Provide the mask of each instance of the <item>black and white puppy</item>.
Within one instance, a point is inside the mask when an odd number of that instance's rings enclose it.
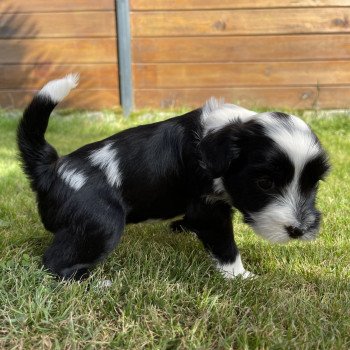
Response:
[[[44,255],[44,265],[51,271],[61,277],[79,279],[86,276],[90,268],[105,257],[117,244],[127,223],[136,223],[151,219],[169,219],[183,214],[183,219],[172,222],[172,229],[193,230],[216,261],[218,268],[228,277],[241,276],[248,277],[253,275],[244,269],[239,252],[234,240],[232,222],[232,207],[237,208],[257,233],[273,242],[286,242],[292,239],[310,240],[316,237],[320,222],[320,212],[314,207],[318,183],[326,174],[329,168],[327,156],[318,139],[305,122],[294,116],[281,113],[257,113],[212,99],[201,108],[168,120],[125,130],[106,139],[85,146],[60,158],[55,150],[44,138],[50,114],[55,107],[77,84],[77,76],[69,75],[64,78],[49,82],[34,98],[25,111],[18,128],[18,145],[24,169],[31,182],[32,189],[36,192],[39,211],[44,227],[54,234],[53,242]]]

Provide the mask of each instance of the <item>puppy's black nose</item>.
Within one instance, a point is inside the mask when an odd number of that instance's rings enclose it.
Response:
[[[303,235],[303,231],[297,227],[291,226],[285,226],[286,230],[291,238],[296,239],[302,236]]]

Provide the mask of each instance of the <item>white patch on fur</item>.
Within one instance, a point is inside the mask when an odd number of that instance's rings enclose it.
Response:
[[[201,119],[204,130],[203,135],[204,136],[210,131],[216,131],[222,128],[229,123],[239,119],[244,122],[250,120],[252,116],[256,115],[256,112],[248,110],[237,105],[224,103],[222,99],[219,100],[213,97],[211,97],[205,104],[202,109],[202,115]]]
[[[207,203],[214,203],[218,201],[223,201],[231,205],[232,205],[232,203],[231,198],[225,189],[222,178],[220,177],[221,178],[217,178],[213,179],[213,193],[210,194],[205,196],[205,199]]]
[[[242,262],[240,254],[238,254],[234,263],[224,264],[217,263],[217,267],[221,273],[222,273],[225,278],[231,279],[239,276],[243,278],[243,279],[250,278],[255,276],[254,274],[246,270],[245,269]]]
[[[302,170],[306,162],[317,156],[321,151],[319,144],[315,142],[315,138],[307,124],[299,118],[291,115],[287,121],[290,125],[289,127],[275,118],[269,113],[264,113],[259,116],[259,122],[263,124],[266,130],[266,134],[273,140],[274,140],[283,151],[286,152],[293,163],[295,167],[295,173],[299,174]]]
[[[39,91],[39,95],[46,96],[50,98],[53,102],[57,103],[61,101],[68,95],[70,91],[78,85],[79,79],[79,74],[67,74],[64,78],[55,80],[49,82]]]
[[[105,174],[108,182],[111,186],[115,185],[119,187],[122,183],[122,176],[119,167],[119,162],[117,159],[117,153],[116,148],[112,149],[113,145],[112,143],[108,143],[100,149],[93,151],[89,157],[90,161],[94,166],[98,166]]]
[[[298,187],[296,185],[296,181],[295,178],[282,194],[278,196],[275,200],[260,211],[256,213],[249,213],[253,221],[251,225],[255,231],[264,238],[273,243],[286,243],[292,239],[286,230],[286,227],[290,226],[300,228],[304,233],[299,239],[306,240],[311,240],[316,237],[317,229],[309,230],[309,226],[313,224],[315,220],[314,214],[306,209],[301,209],[302,203],[305,199],[301,198]],[[300,223],[297,212],[302,210],[303,221]]]
[[[78,190],[86,183],[87,179],[83,172],[76,169],[70,169],[67,163],[63,163],[58,169],[58,173],[64,182],[74,190]]]
[[[221,193],[226,192],[226,191],[223,184],[222,178],[221,177],[219,178],[215,178],[213,181],[213,189],[215,193]]]
[[[296,216],[293,205],[286,200],[286,203],[283,203],[283,197],[281,197],[279,202],[274,202],[268,205],[262,210],[256,213],[251,213],[250,216],[254,221],[251,225],[255,231],[257,233],[267,240],[273,243],[285,243],[291,240],[291,238],[286,231],[285,226],[298,226],[299,223],[296,220]]]

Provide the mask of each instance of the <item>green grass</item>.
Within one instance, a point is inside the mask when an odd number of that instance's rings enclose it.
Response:
[[[141,349],[350,349],[350,229],[349,225],[350,155],[350,120],[345,113],[329,117],[313,115],[305,116],[329,151],[333,167],[330,177],[320,186],[319,207],[324,213],[323,228],[318,240],[309,244],[271,245],[255,236],[237,214],[234,221],[237,240],[246,268],[260,276],[253,280],[225,280],[214,268],[210,259],[198,241],[189,234],[171,234],[166,223],[130,225],[126,230],[121,243],[105,263],[99,266],[88,280],[82,283],[59,283],[41,268],[41,257],[51,238],[41,225],[36,209],[34,198],[16,160],[15,130],[18,119],[11,114],[0,111],[0,348],[17,349]],[[63,154],[89,142],[102,138],[127,127],[168,117],[172,113],[141,114],[132,116],[129,120],[122,119],[120,115],[109,111],[95,114],[73,113],[72,117],[52,117],[47,135],[49,141]],[[102,279],[110,279],[113,283],[111,288],[99,288],[97,284]]]

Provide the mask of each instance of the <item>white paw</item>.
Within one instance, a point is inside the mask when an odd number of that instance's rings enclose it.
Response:
[[[239,273],[234,273],[234,271],[226,271],[222,269],[220,269],[220,271],[225,278],[229,279],[240,278],[245,279],[254,278],[257,276],[251,272],[247,270],[240,271]]]
[[[112,281],[110,280],[100,280],[102,281],[98,281],[96,287],[99,288],[108,288],[112,286]]]
[[[244,279],[252,278],[256,277],[253,273],[249,271],[244,269],[241,259],[240,255],[238,254],[235,261],[236,262],[223,264],[217,263],[217,267],[224,277],[230,279],[238,277],[240,277]]]
[[[236,276],[238,277],[242,277],[244,279],[256,278],[258,276],[253,273],[247,270],[244,271],[244,272]]]

